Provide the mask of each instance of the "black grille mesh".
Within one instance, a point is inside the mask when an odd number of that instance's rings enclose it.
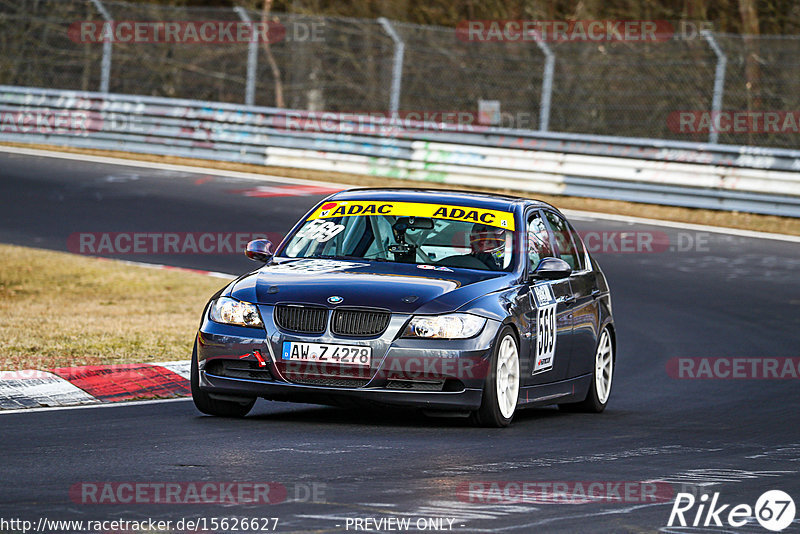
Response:
[[[424,381],[402,380],[389,380],[385,387],[388,389],[404,390],[423,391],[442,391],[444,386],[445,380],[433,381]]]
[[[337,335],[366,337],[381,334],[387,327],[391,317],[391,313],[383,310],[361,309],[336,309],[333,314],[331,330]]]
[[[306,306],[282,305],[275,306],[274,318],[277,325],[282,329],[301,333],[314,334],[319,334],[325,332],[327,317],[327,310],[323,308],[310,307]]]
[[[256,362],[237,360],[214,360],[207,363],[205,367],[206,373],[217,376],[230,378],[253,379],[263,381],[272,381],[273,377],[270,371],[267,367],[260,367]]]
[[[329,387],[359,388],[365,386],[369,381],[369,379],[332,377],[306,377],[302,375],[296,375],[287,374],[286,378],[290,381],[299,384],[316,386]]]

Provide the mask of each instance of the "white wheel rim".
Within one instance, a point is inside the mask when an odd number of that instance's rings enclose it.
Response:
[[[498,406],[500,411],[504,418],[509,419],[513,416],[517,404],[519,389],[519,365],[518,352],[515,341],[511,335],[507,335],[502,339],[498,353],[495,380]]]
[[[613,349],[608,331],[604,329],[601,334],[595,360],[595,385],[598,401],[602,404],[606,403],[610,394],[612,378],[613,378]]]

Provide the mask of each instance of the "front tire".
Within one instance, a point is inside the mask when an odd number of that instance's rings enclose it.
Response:
[[[565,411],[574,412],[597,413],[603,412],[609,400],[615,363],[614,354],[614,347],[609,329],[605,327],[599,337],[595,356],[592,381],[586,397],[583,401],[576,403],[560,404],[559,408]]]
[[[195,343],[192,357],[190,379],[192,398],[197,409],[202,413],[215,416],[241,418],[247,415],[255,404],[256,398],[243,404],[238,402],[220,400],[211,398],[209,394],[200,389],[199,384],[199,370],[197,356],[197,347]]]
[[[481,426],[496,427],[504,427],[509,425],[515,413],[519,394],[520,381],[519,346],[516,337],[512,329],[506,325],[500,332],[496,339],[492,356],[489,367],[489,373],[485,381],[481,407],[473,415],[473,422]]]

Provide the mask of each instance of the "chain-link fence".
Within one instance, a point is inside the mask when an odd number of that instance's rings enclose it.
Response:
[[[313,111],[388,112],[392,101],[392,87],[399,87],[397,112],[477,112],[480,100],[498,101],[502,126],[537,130],[543,127],[541,112],[549,100],[548,131],[699,141],[709,141],[709,126],[701,118],[722,111],[758,113],[777,112],[780,120],[770,129],[749,120],[740,128],[721,129],[719,143],[797,148],[798,126],[791,127],[800,110],[800,37],[796,36],[683,35],[654,42],[518,41],[475,42],[461,39],[455,29],[384,21],[270,13],[267,22],[281,27],[281,35],[266,45],[236,38],[207,42],[160,39],[113,39],[110,47],[81,33],[83,23],[125,22],[210,21],[231,25],[246,20],[262,23],[262,12],[225,8],[201,8],[91,0],[0,0],[0,84],[97,91],[103,88],[103,56],[107,55],[109,92],[245,103],[251,79],[255,104]],[[549,81],[545,62],[549,52],[554,63]],[[712,108],[716,79],[718,83],[719,108]],[[694,112],[693,120],[682,122],[680,112]],[[401,60],[400,70],[392,69]]]

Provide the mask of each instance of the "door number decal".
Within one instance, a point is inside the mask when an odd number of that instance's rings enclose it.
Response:
[[[536,322],[536,331],[533,373],[539,372],[551,369],[553,365],[557,336],[557,326],[556,322],[557,312],[557,305],[552,288],[548,283],[532,287],[537,307]]]

